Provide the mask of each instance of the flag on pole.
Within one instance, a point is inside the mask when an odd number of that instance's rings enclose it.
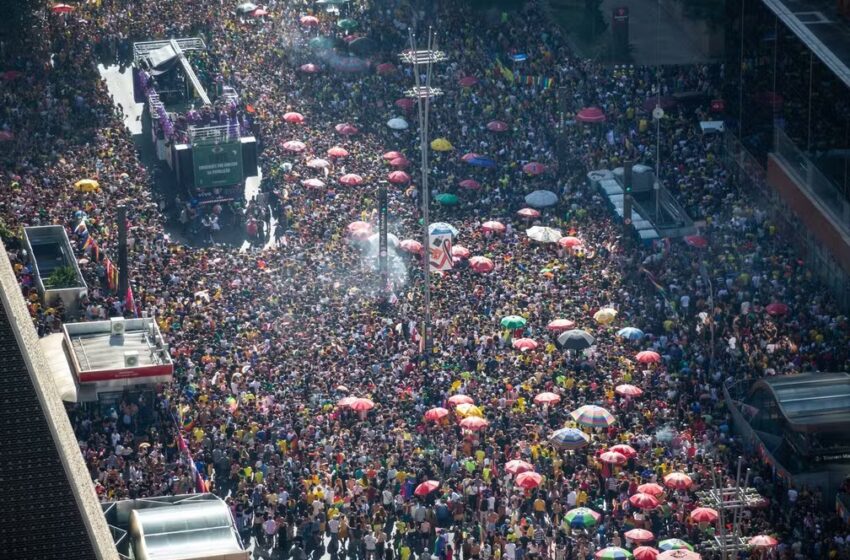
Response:
[[[125,309],[128,309],[132,311],[135,317],[139,317],[138,311],[134,297],[132,287],[128,285],[128,288],[125,299]]]
[[[453,265],[451,250],[452,246],[451,239],[452,237],[450,232],[435,232],[429,236],[430,240],[429,254],[430,270],[432,272],[451,270]]]

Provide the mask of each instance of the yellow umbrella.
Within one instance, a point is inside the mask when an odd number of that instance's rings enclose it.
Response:
[[[99,182],[95,180],[91,179],[84,179],[75,183],[74,186],[75,190],[82,192],[87,192],[98,191],[100,188]]]
[[[437,138],[431,142],[431,148],[436,151],[441,152],[449,151],[454,148],[452,144],[445,138]]]
[[[476,406],[473,404],[465,403],[458,405],[455,409],[457,414],[465,418],[470,416],[483,417],[483,412]]]
[[[616,310],[612,308],[602,308],[594,314],[594,319],[599,323],[605,325],[609,324],[614,321],[617,314]]]

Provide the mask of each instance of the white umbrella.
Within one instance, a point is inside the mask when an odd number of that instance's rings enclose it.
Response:
[[[257,5],[250,2],[239,4],[236,9],[237,13],[243,14],[252,12],[257,9]]]
[[[535,226],[525,230],[528,237],[536,241],[546,243],[555,243],[563,236],[560,230],[552,228],[540,226]]]
[[[398,248],[400,244],[400,241],[397,236],[391,233],[387,233],[387,243],[389,247]],[[369,243],[379,244],[379,234],[376,233],[369,237]]]
[[[546,190],[538,190],[531,193],[525,197],[525,201],[530,207],[541,208],[555,205],[558,201],[558,197],[554,192]]]
[[[409,126],[408,122],[403,118],[398,117],[390,119],[387,123],[388,127],[394,130],[406,130]]]
[[[432,235],[443,233],[449,233],[453,236],[457,236],[459,232],[456,227],[448,223],[444,222],[435,222],[429,225],[429,234]]]

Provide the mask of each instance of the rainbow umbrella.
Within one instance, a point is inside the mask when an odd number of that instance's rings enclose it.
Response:
[[[566,519],[570,527],[576,529],[586,529],[595,526],[601,518],[601,515],[591,509],[583,507],[579,507],[569,510],[566,514]]]
[[[579,424],[586,427],[608,427],[614,424],[616,420],[614,416],[604,408],[594,405],[585,405],[570,413],[574,420]]]
[[[564,450],[576,450],[585,447],[589,442],[589,436],[580,430],[575,428],[564,428],[554,432],[549,439],[550,443],[556,448]]]
[[[693,552],[694,549],[692,545],[680,539],[673,538],[663,540],[658,543],[658,548],[663,551],[674,550],[680,550],[685,549]]]
[[[602,560],[610,560],[629,559],[633,558],[632,553],[627,550],[620,547],[610,546],[600,550],[595,553],[595,558]]]

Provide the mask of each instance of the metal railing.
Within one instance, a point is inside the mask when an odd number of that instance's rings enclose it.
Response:
[[[215,125],[203,127],[190,127],[188,132],[191,145],[213,144],[237,140],[240,138],[239,127],[230,125]]]

